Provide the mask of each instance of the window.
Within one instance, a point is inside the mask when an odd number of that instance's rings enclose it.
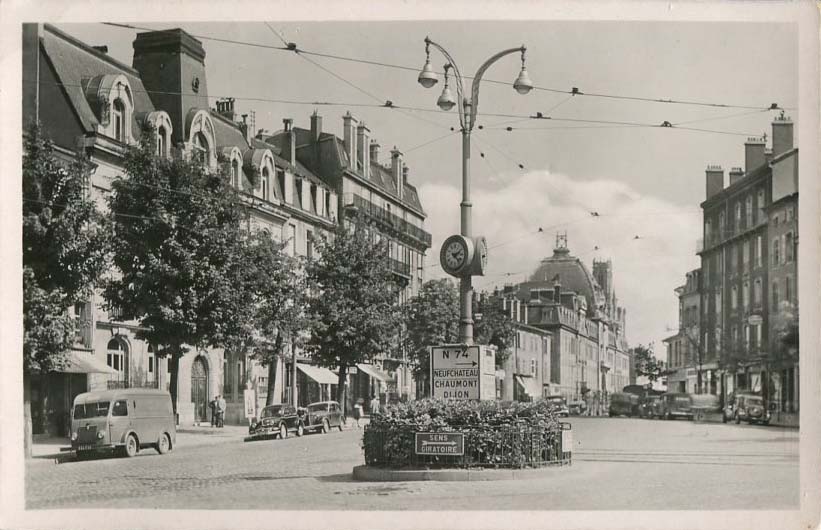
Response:
[[[743,327],[744,331],[744,345],[745,347],[749,347],[750,343],[750,329],[749,325],[745,324],[744,325]]]
[[[227,358],[223,362],[223,389],[222,396],[232,395],[232,376],[229,364]]]
[[[236,188],[240,188],[240,167],[239,160],[235,158],[232,160],[231,167],[231,185]]]
[[[725,218],[724,211],[720,211],[718,219],[719,219],[718,232],[717,236],[719,240],[723,240],[724,236],[725,236],[724,231],[725,233]]]
[[[313,255],[313,233],[311,230],[307,230],[306,241],[306,255],[308,259],[311,259]]]
[[[153,348],[150,344],[147,349],[148,361],[148,366],[147,381],[154,381],[157,370],[157,359]]]
[[[785,236],[785,251],[784,253],[786,262],[792,262],[794,258],[793,232],[788,232]]]
[[[780,261],[780,248],[779,239],[775,238],[772,243],[773,261],[772,259],[773,266],[779,265]]]
[[[707,244],[708,247],[711,243],[712,237],[711,222],[709,219],[705,221],[704,234],[705,240]]]
[[[296,255],[296,226],[293,224],[288,224],[288,237],[287,244],[289,249],[289,253],[292,257]]]
[[[731,289],[731,308],[736,310],[737,306],[738,299],[737,292],[737,286],[733,285]]]
[[[126,118],[125,105],[120,98],[114,100],[112,107],[112,114],[111,118],[113,125],[114,138],[118,141],[122,142],[126,142],[125,129],[125,116]]]
[[[531,374],[534,376],[536,376],[537,372],[537,368],[536,364],[537,364],[535,359],[531,359],[530,364],[531,365],[530,368]]]
[[[194,151],[193,155],[196,161],[204,165],[208,165],[210,158],[210,147],[206,136],[201,132],[197,132],[194,137]]]
[[[756,325],[755,328],[755,347],[757,348],[761,347],[762,343],[762,325]]]
[[[746,227],[748,228],[752,226],[753,222],[752,212],[753,208],[753,199],[752,195],[748,195],[746,199],[745,205],[746,221]]]
[[[755,242],[755,267],[762,267],[762,235],[757,235]]]
[[[788,276],[785,279],[785,293],[784,298],[786,302],[792,302],[793,294],[793,281],[792,277]]]
[[[748,240],[742,243],[743,259],[743,270],[749,270],[750,246]]]
[[[774,280],[772,284],[772,295],[771,297],[772,309],[775,313],[778,309],[779,289],[777,280]]]
[[[742,208],[741,207],[741,202],[736,202],[735,207],[735,231],[737,232],[741,230],[741,212]]]
[[[743,296],[743,306],[746,310],[749,306],[750,296],[749,297],[750,291],[750,286],[748,281],[743,282],[742,298]]]
[[[761,305],[762,301],[762,282],[760,278],[757,278],[754,282],[754,297],[753,295],[754,304],[757,306]]]
[[[281,191],[282,195],[280,198],[284,200],[286,193],[285,173],[283,169],[277,168],[276,171],[276,175],[278,186]]]
[[[791,206],[786,208],[786,219],[788,222],[793,220],[794,218],[794,208]]]
[[[716,313],[720,314],[721,313],[722,301],[722,294],[720,289],[716,292],[715,297],[715,309]]]
[[[266,166],[262,171],[261,186],[262,199],[268,202],[269,198],[269,171]]]
[[[111,415],[114,416],[128,416],[127,401],[125,400],[119,400],[114,402]]]
[[[331,208],[330,191],[328,190],[327,189],[324,195],[325,201],[325,215],[330,218],[331,212]]]
[[[165,126],[160,126],[157,132],[157,156],[162,157],[166,157],[166,138],[167,132]]]
[[[117,372],[116,380],[124,382],[126,373],[125,366],[126,354],[124,344],[120,341],[116,339],[109,340],[107,347],[107,365]]]
[[[765,204],[765,192],[763,188],[759,190],[757,196],[757,221],[761,221],[764,220],[765,216],[764,208]]]

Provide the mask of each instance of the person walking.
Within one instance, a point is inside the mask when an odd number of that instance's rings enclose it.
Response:
[[[218,396],[216,396],[209,402],[209,406],[211,414],[211,428],[216,427],[217,423],[217,400]]]
[[[359,421],[362,416],[363,410],[362,403],[363,399],[359,399],[354,405],[353,410],[353,417],[357,428],[361,427]]]
[[[226,402],[223,396],[218,396],[217,407],[218,414],[217,415],[217,428],[224,428],[224,417],[226,409]]]
[[[379,413],[380,403],[379,399],[377,398],[376,394],[373,394],[370,401],[369,406],[370,414],[372,415],[377,414]]]

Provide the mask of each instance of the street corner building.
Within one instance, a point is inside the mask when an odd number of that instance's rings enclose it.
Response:
[[[797,426],[799,406],[799,364],[797,343],[785,339],[789,326],[798,326],[798,150],[794,145],[794,123],[783,112],[772,121],[771,148],[766,147],[767,136],[748,138],[744,145],[744,167],[732,167],[728,183],[721,165],[708,165],[705,174],[706,198],[700,205],[703,211],[703,236],[696,249],[702,267],[687,273],[685,284],[675,290],[679,300],[679,331],[666,340],[670,368],[676,372],[668,378],[669,388],[684,392],[715,394],[726,404],[735,391],[759,392],[774,412],[773,423]]]
[[[505,286],[502,293],[504,308],[515,322],[517,330],[513,351],[504,366],[499,392],[502,399],[526,401],[548,396],[561,396],[568,401],[587,401],[592,413],[604,411],[611,393],[621,391],[625,385],[635,383],[635,377],[630,375],[631,357],[626,336],[626,310],[618,304],[614,284],[612,262],[608,260],[594,260],[592,273],[580,259],[572,255],[567,244],[567,234],[557,235],[553,254],[543,259],[528,280],[519,284]]]
[[[424,229],[425,213],[415,188],[408,181],[409,170],[399,149],[393,148],[387,161],[380,160],[379,146],[365,124],[347,113],[342,118],[342,137],[323,131],[321,115],[310,115],[310,128],[295,128],[293,118],[283,118],[283,129],[272,133],[256,127],[253,108],[238,117],[235,98],[220,98],[211,108],[203,43],[181,29],[138,33],[133,43],[132,67],[109,55],[106,46],[90,46],[48,23],[23,25],[23,124],[39,122],[45,135],[54,142],[56,154],[68,162],[81,150],[93,166],[87,198],[103,209],[114,179],[121,178],[125,150],[138,144],[145,124],[153,125],[157,156],[199,160],[209,168],[224,167],[251,213],[248,228],[261,230],[285,244],[289,255],[313,257],[313,240],[360,212],[371,218],[381,237],[390,240],[392,270],[403,286],[396,303],[407,301],[424,281],[424,260],[432,238]],[[168,389],[170,376],[166,359],[157,356],[152,345],[136,338],[137,322],[121,322],[117,308],[107,312],[103,308],[100,293],[75,309],[80,331],[66,369],[38,376],[32,383],[33,433],[66,434],[72,400],[77,394],[97,389],[140,387]],[[266,402],[268,370],[245,356],[217,349],[188,353],[180,359],[177,408],[181,426],[210,421],[209,401],[221,394],[227,402],[226,422],[246,422],[245,391],[252,391],[258,408]],[[377,394],[384,401],[416,397],[416,387],[407,361],[384,356],[369,364],[359,365],[349,373],[350,400]],[[291,400],[295,385],[299,405],[332,398],[338,379],[332,371],[315,365],[299,350],[278,365],[273,403]],[[259,176],[255,187],[248,178],[252,173]]]

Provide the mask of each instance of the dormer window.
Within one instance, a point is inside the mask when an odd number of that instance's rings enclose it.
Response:
[[[231,185],[236,188],[239,188],[240,164],[239,160],[235,158],[231,163]]]
[[[125,106],[121,99],[117,98],[113,103],[112,108],[112,117],[114,138],[120,142],[125,142]]]
[[[162,157],[166,155],[166,137],[167,133],[166,128],[162,126],[158,129],[157,140],[157,156]]]
[[[193,158],[203,165],[207,167],[210,159],[210,151],[208,141],[206,137],[201,131],[195,134],[193,143],[194,149]]]
[[[269,171],[267,167],[262,169],[261,186],[262,200],[269,201]]]

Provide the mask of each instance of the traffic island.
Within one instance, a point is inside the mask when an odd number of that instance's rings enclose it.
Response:
[[[557,468],[571,463],[572,439],[571,424],[557,420],[551,404],[543,400],[530,403],[483,401],[454,401],[431,399],[388,407],[383,413],[374,415],[363,434],[365,464],[354,468],[353,479],[367,481],[470,481],[509,480],[544,477],[557,473]]]

